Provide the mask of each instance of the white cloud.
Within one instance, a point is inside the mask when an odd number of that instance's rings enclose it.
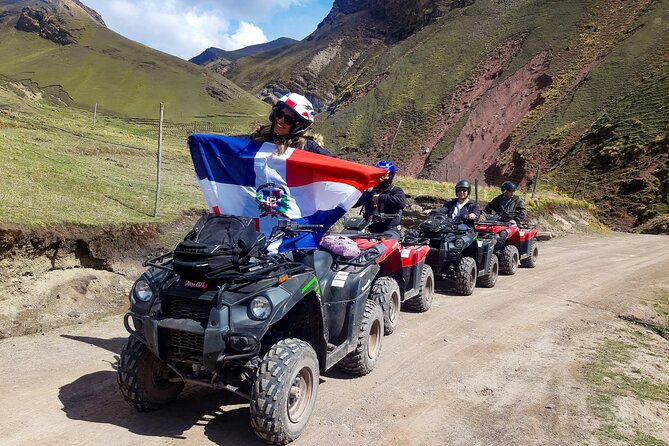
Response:
[[[186,0],[84,0],[85,4],[100,13],[110,29],[133,40],[139,41],[153,48],[187,59],[193,57],[209,47],[215,47],[227,50],[233,50],[269,41],[259,24],[267,20],[270,27],[272,21],[286,18],[280,11],[293,6],[304,6],[309,0],[244,0],[240,1]]]

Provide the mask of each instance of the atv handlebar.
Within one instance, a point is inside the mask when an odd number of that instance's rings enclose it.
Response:
[[[275,228],[282,232],[286,233],[295,232],[314,232],[318,230],[323,229],[323,225],[313,224],[302,224],[298,223],[288,220],[279,220]]]
[[[401,214],[390,214],[378,213],[374,213],[373,215],[369,217],[368,222],[368,224],[370,224],[384,221],[388,219],[396,218],[401,217]]]

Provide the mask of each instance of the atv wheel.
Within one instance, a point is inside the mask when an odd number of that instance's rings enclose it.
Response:
[[[359,377],[370,373],[374,368],[381,351],[383,336],[383,315],[380,306],[374,301],[367,299],[365,309],[359,331],[356,349],[343,358],[337,365],[343,371]]]
[[[499,262],[497,256],[492,253],[490,262],[488,266],[488,273],[485,275],[478,278],[478,283],[481,287],[490,288],[494,287],[496,283],[498,277],[499,269]]]
[[[257,435],[269,444],[284,445],[296,439],[304,430],[314,410],[319,381],[319,365],[315,350],[307,343],[298,339],[286,339],[276,343],[265,355],[258,369],[251,394],[250,414],[252,427]]]
[[[143,343],[134,337],[130,336],[120,355],[118,366],[117,377],[119,388],[126,402],[141,412],[155,410],[164,406],[175,400],[184,387],[184,382],[172,380],[178,377],[166,364],[149,351]]]
[[[535,268],[536,266],[538,255],[538,248],[535,237],[529,241],[530,245],[528,250],[529,256],[521,260],[521,266],[528,268]]]
[[[381,307],[383,311],[384,327],[384,334],[388,335],[394,332],[400,316],[401,302],[401,292],[396,280],[390,277],[385,276],[377,279],[373,284],[370,295],[370,299],[378,303]]]
[[[420,287],[418,295],[406,301],[405,300],[405,305],[408,310],[419,312],[426,312],[431,306],[434,294],[434,277],[432,269],[429,265],[424,265],[422,271]]]
[[[514,275],[517,270],[519,262],[519,256],[518,249],[513,245],[507,245],[504,249],[501,256],[500,261],[500,273],[507,275]]]
[[[472,294],[476,283],[477,275],[477,268],[475,260],[470,257],[462,257],[455,274],[455,291],[461,295],[467,296]]]

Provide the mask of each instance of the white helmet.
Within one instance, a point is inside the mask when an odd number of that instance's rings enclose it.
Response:
[[[270,116],[270,120],[273,122],[274,112],[280,108],[285,107],[290,109],[299,116],[299,121],[291,127],[290,136],[296,136],[306,131],[313,125],[315,113],[312,103],[305,97],[296,93],[288,93],[280,98],[274,107]]]

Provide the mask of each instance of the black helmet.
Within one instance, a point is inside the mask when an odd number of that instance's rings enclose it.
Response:
[[[458,189],[465,189],[469,192],[467,193],[471,193],[471,186],[469,182],[465,180],[460,180],[455,186],[456,193]]]
[[[509,191],[514,192],[516,191],[517,187],[518,186],[514,183],[510,181],[505,181],[501,186],[501,191],[504,193]]]

